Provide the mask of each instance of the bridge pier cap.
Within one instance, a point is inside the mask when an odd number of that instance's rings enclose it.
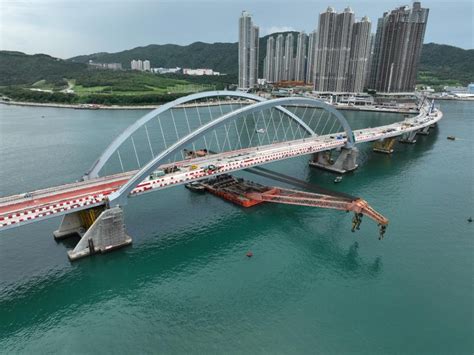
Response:
[[[189,134],[183,137],[156,156],[144,166],[118,190],[109,195],[109,207],[122,206],[127,204],[128,196],[133,189],[159,166],[163,164],[168,158],[207,133],[219,127],[240,117],[264,110],[274,108],[283,113],[302,127],[311,136],[317,135],[303,120],[282,106],[287,105],[300,105],[323,109],[332,114],[340,123],[347,135],[346,148],[352,148],[355,142],[352,130],[343,115],[333,107],[322,100],[304,97],[291,97],[268,100],[256,95],[235,91],[213,91],[194,94],[180,98],[157,108],[144,116],[131,125],[112,142],[83,177],[84,180],[97,177],[100,170],[125,140],[145,124],[160,114],[182,104],[204,98],[217,97],[238,97],[256,101],[255,103],[225,114],[203,125]]]

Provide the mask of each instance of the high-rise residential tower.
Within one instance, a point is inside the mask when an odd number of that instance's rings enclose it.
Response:
[[[313,83],[314,79],[315,59],[316,50],[317,44],[317,33],[318,32],[314,31],[309,34],[308,42],[307,61],[305,78],[305,82],[308,83]]]
[[[372,67],[374,59],[375,38],[375,34],[371,32],[370,39],[370,45],[369,58],[367,64],[366,73],[366,77],[365,81],[364,88],[368,89],[370,86],[372,70]]]
[[[275,45],[275,56],[274,73],[273,82],[277,82],[281,80],[283,80],[284,62],[284,38],[282,34],[278,34]]]
[[[382,92],[402,92],[413,91],[415,88],[415,82],[429,13],[429,9],[421,7],[421,3],[415,1],[412,7],[404,6],[395,9],[389,12],[384,13],[384,16],[379,20],[374,50],[374,63],[371,76],[373,80],[371,88]]]
[[[366,79],[368,65],[371,45],[371,24],[368,18],[365,15],[360,22],[355,22],[352,31],[352,37],[350,47],[350,53],[348,71],[346,79],[345,91],[353,92],[357,92],[359,93],[363,91]]]
[[[144,60],[143,63],[143,70],[146,71],[150,71],[151,69],[151,65],[149,60]]]
[[[328,7],[327,11],[320,14],[318,30],[318,43],[316,53],[315,80],[314,87],[316,91],[325,91],[340,92],[345,91],[349,62],[350,50],[350,46],[352,35],[352,30],[355,16],[353,11],[349,8],[346,8],[343,13],[337,14],[333,7]]]
[[[375,89],[378,64],[380,55],[380,48],[382,39],[383,31],[383,18],[379,18],[377,22],[377,27],[375,36],[373,40],[373,49],[370,66],[370,71],[368,77],[368,82],[367,87],[370,89]]]
[[[294,62],[293,58],[294,46],[294,38],[292,33],[288,33],[285,40],[284,59],[284,68],[282,80],[293,80],[294,78]]]
[[[306,69],[306,39],[307,37],[304,31],[298,34],[297,42],[297,46],[295,62],[295,72],[294,79],[297,81],[305,81]]]
[[[239,65],[239,88],[243,89],[252,88],[257,84],[258,72],[259,28],[253,24],[251,16],[248,12],[243,11],[239,21],[239,55],[238,59]]]
[[[272,36],[267,39],[266,54],[266,56],[264,60],[264,78],[268,81],[273,83],[274,75],[275,53],[275,41],[273,36]]]

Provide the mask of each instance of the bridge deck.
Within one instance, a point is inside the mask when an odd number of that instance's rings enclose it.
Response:
[[[198,180],[211,175],[241,170],[254,166],[262,165],[270,162],[323,151],[343,147],[347,140],[342,133],[323,136],[319,136],[298,140],[253,148],[242,149],[174,163],[180,170],[155,179],[147,178],[132,191],[131,196],[171,187]],[[107,195],[119,188],[137,172],[131,171],[125,173],[98,178],[31,192],[26,198],[24,194],[16,195],[0,198],[0,231],[6,229],[52,217],[66,214],[95,206],[105,204]],[[439,110],[431,114],[422,109],[420,115],[403,121],[388,125],[354,131],[356,143],[374,141],[397,136],[424,128],[437,122],[442,118],[442,114]],[[217,167],[217,171],[210,171],[206,168],[211,164]]]

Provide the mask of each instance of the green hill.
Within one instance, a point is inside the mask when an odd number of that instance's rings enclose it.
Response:
[[[211,43],[196,42],[186,46],[181,46],[172,44],[158,45],[154,44],[114,53],[100,53],[75,57],[68,59],[72,62],[83,63],[87,63],[91,60],[96,62],[107,63],[117,62],[122,64],[123,68],[130,69],[132,59],[150,60],[152,67],[159,67],[172,68],[176,67],[187,68],[209,68],[226,73],[235,73],[238,69],[237,64],[237,43]]]
[[[80,63],[75,63],[43,54],[28,55],[20,52],[6,51],[0,51],[0,86],[4,86],[24,84],[32,84],[41,80],[45,80],[54,85],[64,85],[63,77],[72,77],[84,73],[87,69],[87,65]]]
[[[466,85],[474,81],[474,49],[466,50],[453,46],[431,43],[424,44],[421,57],[418,76],[418,83],[432,86],[455,85]]]
[[[20,52],[0,51],[0,94],[19,101],[81,103],[121,104],[125,105],[138,104],[152,104],[166,102],[174,98],[194,92],[213,89],[223,89],[227,83],[220,81],[209,81],[183,77],[168,77],[145,72],[127,71],[117,71],[94,69],[83,63],[68,61],[42,54],[28,55]]]

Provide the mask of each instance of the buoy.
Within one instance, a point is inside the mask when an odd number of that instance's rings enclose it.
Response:
[[[249,250],[246,254],[246,256],[250,258],[251,257],[253,256],[253,253],[250,251]]]
[[[472,222],[473,220],[472,216],[471,218],[470,216],[468,219],[468,222]]]

